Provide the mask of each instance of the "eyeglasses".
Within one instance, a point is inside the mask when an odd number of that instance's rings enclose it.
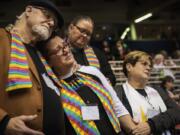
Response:
[[[57,45],[55,49],[52,49],[48,51],[48,55],[49,57],[53,55],[59,55],[60,56],[64,54],[66,49],[69,48],[68,44],[64,41],[62,42],[61,43]],[[61,45],[60,46],[60,44],[61,44]],[[62,46],[62,44],[63,44],[63,45]]]
[[[79,31],[80,33],[84,34],[89,37],[93,34],[87,30],[76,25],[74,25]]]
[[[144,66],[150,66],[148,67],[152,68],[152,64],[149,62],[141,60],[137,61],[139,62]]]

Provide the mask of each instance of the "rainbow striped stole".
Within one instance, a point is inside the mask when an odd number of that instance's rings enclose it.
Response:
[[[87,46],[84,50],[85,54],[90,66],[93,66],[99,69],[100,67],[99,61],[96,56],[92,48],[92,47]]]
[[[84,80],[85,85],[86,85],[92,89],[95,94],[96,92],[96,94],[99,98],[106,112],[113,127],[116,132],[116,133],[120,132],[120,125],[119,121],[114,112],[115,112],[113,106],[113,102],[112,98],[108,92],[107,91],[105,87],[99,83],[88,76],[84,75],[80,73],[77,74],[81,76],[81,78],[85,78]]]
[[[76,74],[79,76],[76,84],[75,82],[74,85],[69,85],[71,84],[64,82],[66,81],[61,80],[62,86],[65,88],[61,90],[61,91],[63,102],[63,106],[67,115],[74,129],[76,130],[76,128],[77,127],[73,126],[74,124],[71,119],[73,119],[75,122],[76,123],[80,125],[86,125],[88,121],[83,121],[82,119],[81,112],[80,110],[82,105],[85,105],[80,96],[76,93],[76,88],[77,90],[80,86],[85,85],[92,89],[95,94],[97,95],[101,102],[115,131],[118,133],[120,130],[120,125],[118,120],[115,114],[114,115],[114,110],[112,106],[112,99],[108,92],[107,92],[103,86],[89,77],[80,73]],[[79,128],[79,131],[84,131],[83,126],[78,126],[83,128]],[[81,84],[80,85],[79,87],[77,83]],[[79,132],[77,131],[75,132],[79,134]],[[71,115],[70,118],[69,118],[69,114]]]
[[[43,64],[48,74],[59,87],[60,85],[59,80],[54,73],[50,67],[45,59],[41,54],[42,53],[38,52],[39,58],[40,56],[41,61]]]
[[[17,33],[13,32],[11,34],[11,50],[10,61],[8,75],[8,82],[6,87],[6,91],[12,91],[18,89],[26,88],[30,88],[32,87],[32,83],[30,79],[27,59],[25,52],[25,48],[22,42],[20,37]]]
[[[72,87],[63,80],[61,80],[61,82],[64,88],[61,89],[61,94],[62,104],[66,114],[69,120],[77,135],[100,135],[100,134],[97,128],[95,123],[92,120],[88,121],[83,120],[81,112],[81,106],[85,106],[86,104],[84,102],[76,92],[74,89],[79,87],[77,86]],[[80,83],[80,80],[79,81]]]

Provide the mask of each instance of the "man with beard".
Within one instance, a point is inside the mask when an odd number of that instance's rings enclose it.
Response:
[[[93,47],[90,45],[89,44],[93,31],[94,27],[94,23],[92,19],[88,16],[78,16],[74,18],[68,27],[67,35],[67,39],[71,46],[72,52],[76,61],[80,64],[82,65],[86,65],[93,66],[99,69],[106,77],[111,83],[115,87],[116,79],[113,73],[105,55],[102,51],[95,47]]]
[[[24,11],[17,19],[15,23],[12,28],[8,31],[2,28],[0,30],[0,99],[0,134],[11,135],[44,135],[42,134],[51,135],[64,135],[64,118],[63,111],[60,100],[60,94],[58,90],[59,84],[54,75],[51,71],[45,60],[37,50],[36,47],[37,42],[40,41],[46,40],[50,37],[54,30],[58,27],[62,27],[63,23],[63,18],[56,6],[51,2],[47,0],[31,0],[26,7]]]

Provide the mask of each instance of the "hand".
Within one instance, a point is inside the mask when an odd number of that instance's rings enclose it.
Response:
[[[36,115],[23,115],[15,117],[14,117],[10,119],[8,123],[5,131],[5,135],[44,135],[43,133],[35,130],[31,129],[25,125],[25,121],[26,122],[33,120],[38,116]]]
[[[151,131],[149,124],[146,122],[142,122],[140,123],[134,128],[133,129],[131,133],[133,135],[150,135]]]

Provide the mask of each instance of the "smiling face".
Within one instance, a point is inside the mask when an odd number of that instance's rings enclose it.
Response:
[[[89,43],[93,30],[93,22],[90,20],[80,19],[82,20],[80,20],[75,24],[70,24],[69,28],[68,29],[68,37],[70,41],[70,42],[74,47],[83,48]]]
[[[50,39],[46,45],[46,54],[48,62],[50,66],[56,69],[58,69],[58,71],[61,75],[61,72],[66,71],[70,71],[73,66],[73,65],[75,61],[73,56],[70,50],[68,45],[65,43],[63,39],[57,36],[56,36],[51,39]]]
[[[33,35],[37,35],[36,36],[39,41],[41,40],[45,40],[49,38],[52,33],[57,25],[57,20],[53,13],[50,11],[44,8],[35,6],[29,6],[27,7],[26,8],[25,12],[27,19],[27,24],[30,29],[31,29]]]

